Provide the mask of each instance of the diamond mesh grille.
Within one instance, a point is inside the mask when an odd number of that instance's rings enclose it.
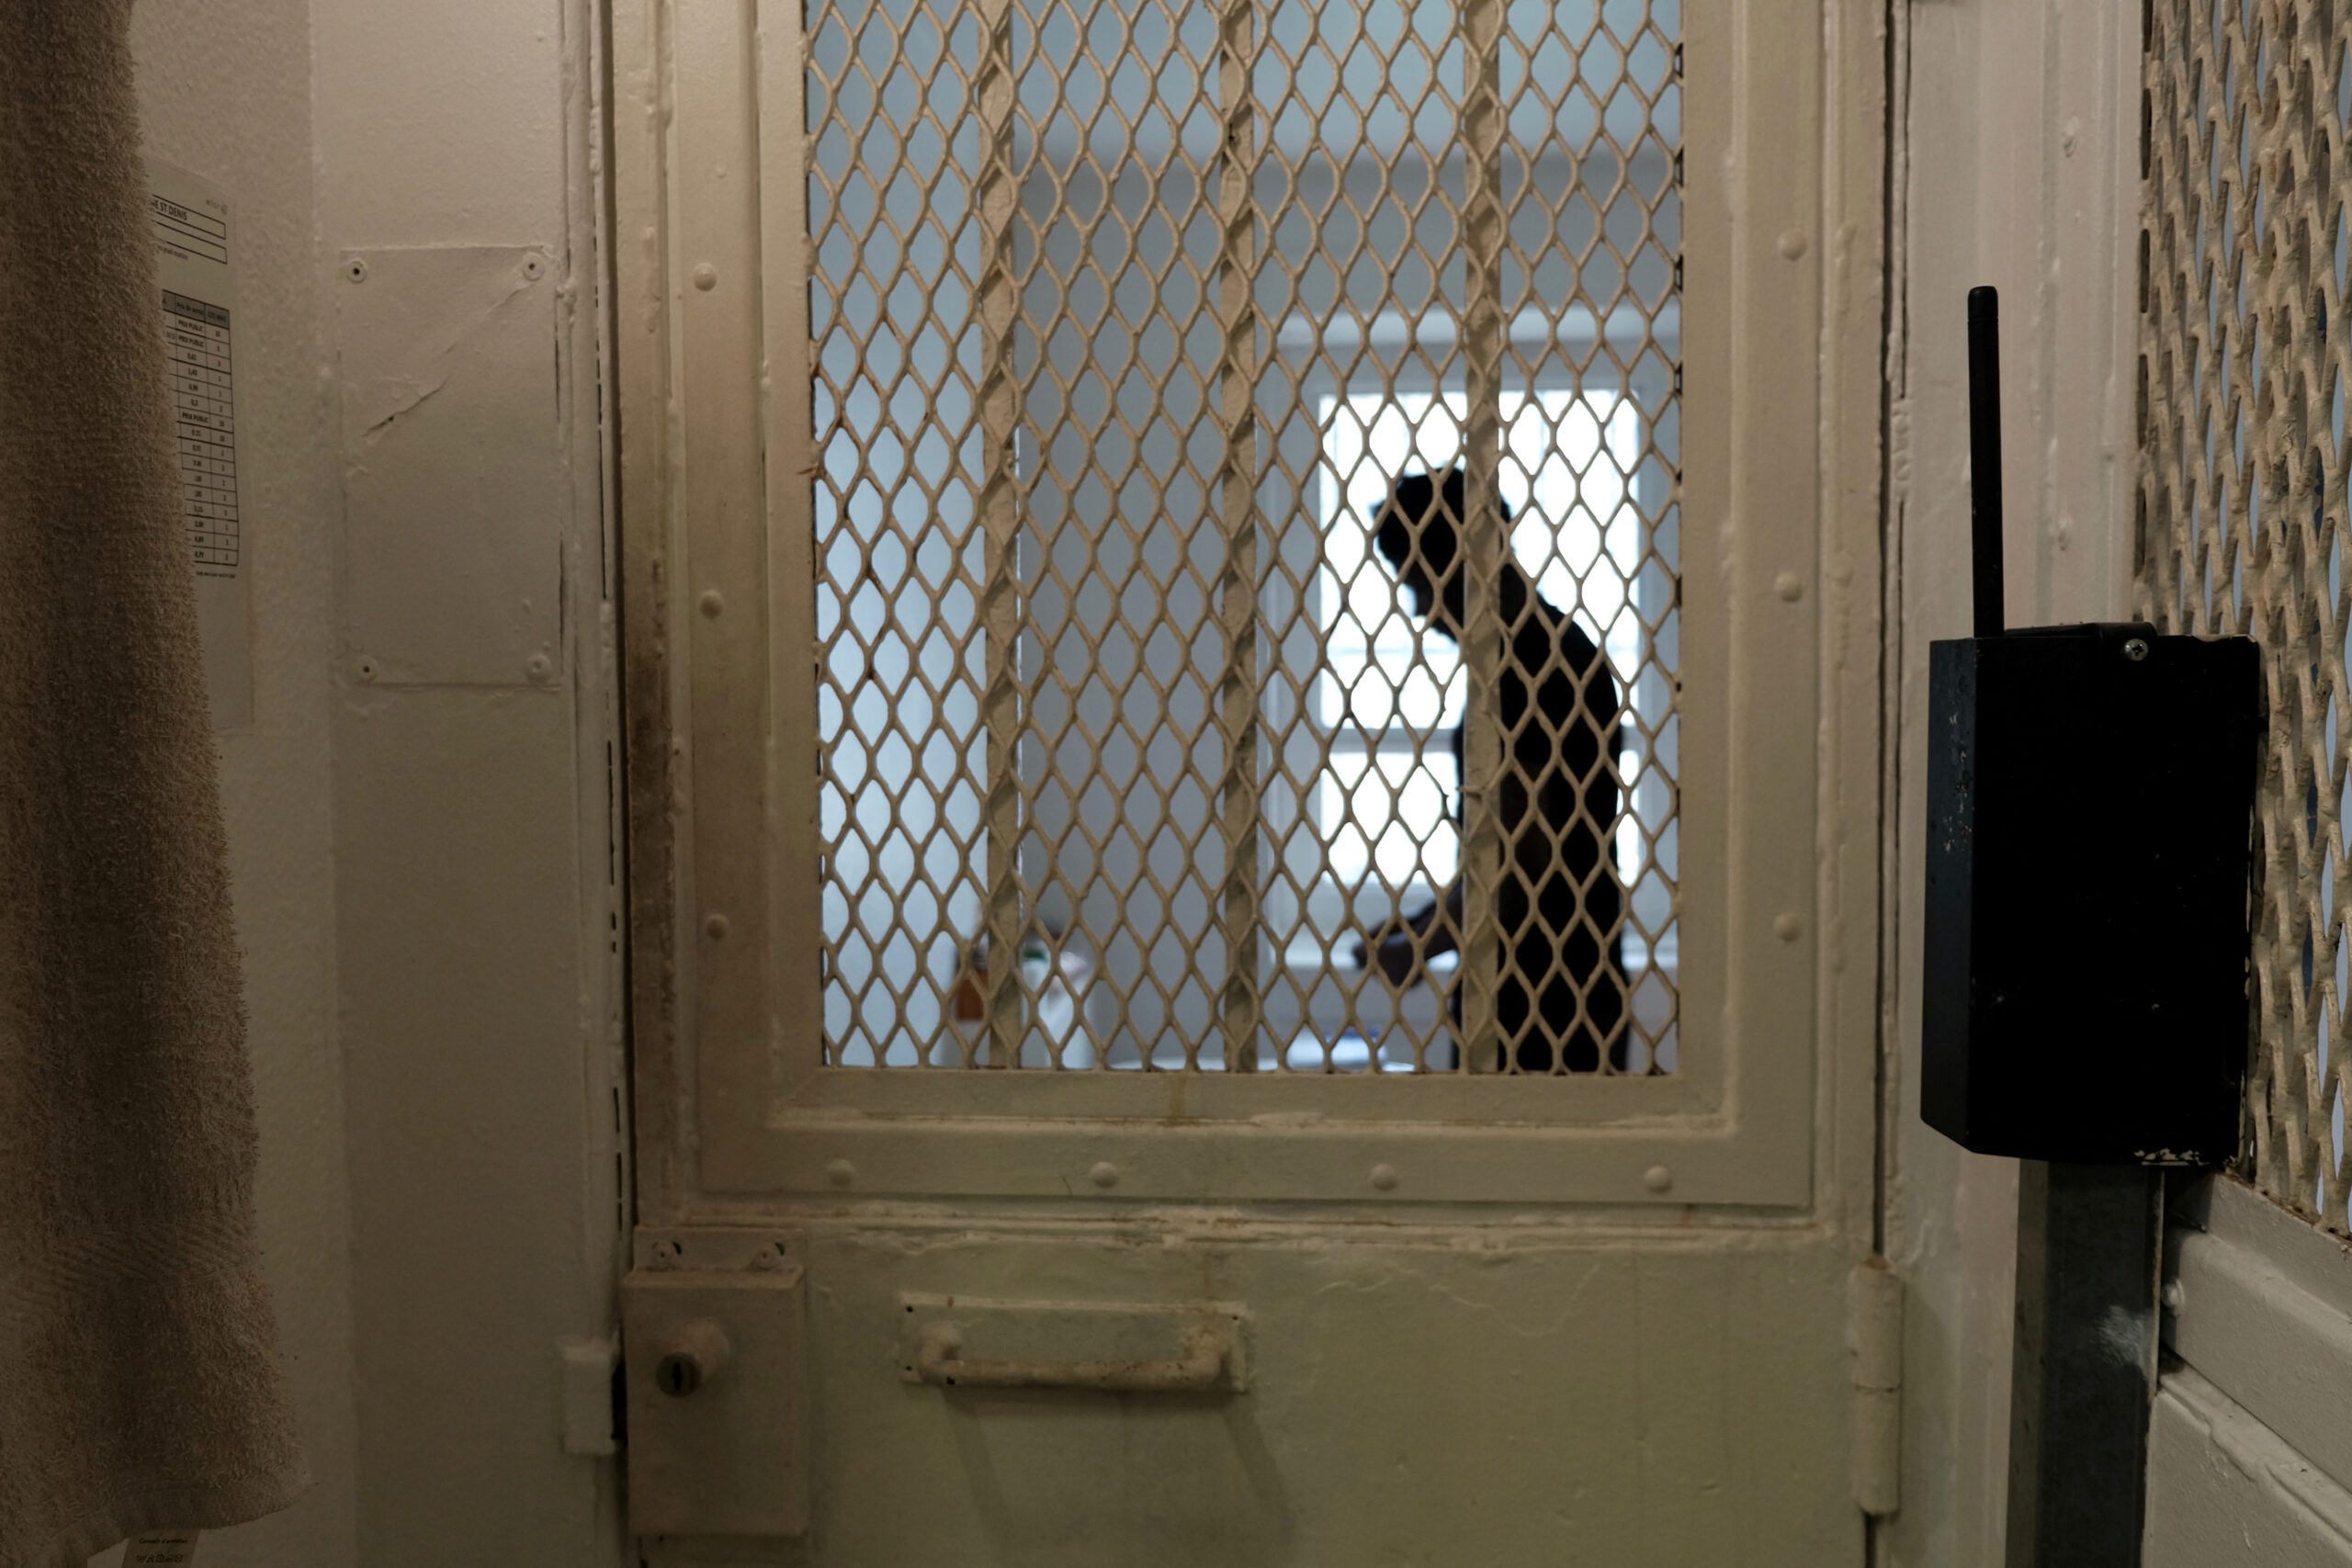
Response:
[[[2139,613],[2172,631],[2253,636],[2262,646],[2271,717],[2256,823],[2260,886],[2254,945],[2255,1049],[2246,1088],[2249,1173],[2271,1195],[2347,1229],[2343,1126],[2344,1009],[2352,954],[2346,939],[2346,644],[2345,371],[2352,351],[2342,315],[2347,248],[2343,158],[2352,111],[2352,75],[2344,65],[2352,14],[2307,0],[2156,0],[2148,17],[2143,97]]]
[[[813,0],[808,20],[809,202],[828,1063],[851,1066],[1535,1073],[1671,1071],[1677,1057],[1679,0]],[[1430,580],[1433,616],[1414,615],[1374,525],[1399,478],[1459,470],[1464,482],[1400,498],[1402,571]]]

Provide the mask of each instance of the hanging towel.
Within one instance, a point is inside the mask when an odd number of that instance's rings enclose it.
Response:
[[[0,0],[0,1568],[65,1566],[146,1529],[235,1523],[284,1506],[308,1483],[283,1382],[252,1213],[254,1118],[220,817],[194,608],[189,542],[181,524],[129,46],[130,0]]]

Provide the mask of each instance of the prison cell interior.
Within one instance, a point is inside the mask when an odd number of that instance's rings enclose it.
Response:
[[[1141,0],[824,0],[811,7],[806,84],[827,1061],[833,1066],[1423,1073],[1498,1067],[1497,996],[1524,947],[1498,928],[1496,888],[1510,854],[1495,805],[1513,752],[1499,726],[1500,575],[1511,561],[1604,652],[1623,706],[1614,821],[1590,824],[1622,910],[1594,939],[1621,952],[1629,1002],[1611,1043],[1625,1072],[1676,1067],[1679,127],[1678,1],[1231,0],[1193,7]],[[1462,646],[1410,620],[1370,539],[1372,512],[1403,471],[1466,473]],[[1466,889],[1461,947],[1407,987],[1353,961],[1352,942],[1434,899],[1458,875]]]

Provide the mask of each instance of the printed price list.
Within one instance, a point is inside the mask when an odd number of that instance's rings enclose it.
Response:
[[[183,513],[190,531],[196,570],[199,576],[235,577],[239,564],[240,542],[231,347],[231,314],[226,309],[166,290],[163,294],[164,335],[173,393]]]

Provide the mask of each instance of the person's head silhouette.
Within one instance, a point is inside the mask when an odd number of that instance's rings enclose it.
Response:
[[[1466,487],[1463,471],[1458,466],[1439,478],[1425,473],[1402,476],[1396,481],[1374,520],[1374,545],[1409,596],[1414,615],[1428,619],[1434,629],[1457,639],[1465,617],[1459,544],[1461,521],[1466,511]],[[1509,507],[1498,502],[1502,524],[1509,525]]]

